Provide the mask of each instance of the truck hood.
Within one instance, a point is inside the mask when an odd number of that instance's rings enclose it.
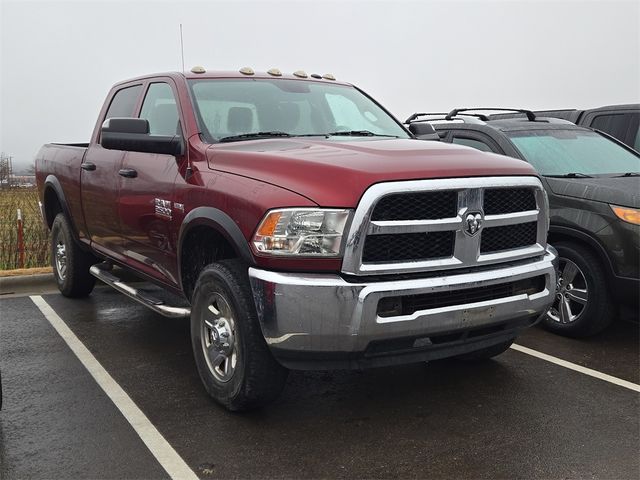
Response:
[[[580,178],[552,178],[546,177],[545,179],[549,187],[554,194],[561,196],[573,197],[635,208],[640,208],[640,177],[618,177],[614,178],[608,177]]]
[[[209,168],[248,177],[288,189],[306,197],[321,206],[355,207],[365,190],[373,184],[386,181],[462,177],[520,175],[538,175],[527,162],[503,156],[481,152],[476,149],[437,142],[408,139],[322,139],[295,137],[290,139],[270,139],[211,145],[207,150]]]

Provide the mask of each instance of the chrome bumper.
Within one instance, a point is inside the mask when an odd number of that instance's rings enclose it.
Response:
[[[356,352],[364,352],[370,342],[405,337],[424,337],[488,326],[515,319],[537,317],[546,312],[553,300],[556,284],[555,255],[548,249],[543,257],[524,264],[512,264],[484,271],[405,280],[353,283],[333,274],[302,274],[280,273],[250,268],[249,274],[255,302],[262,331],[267,342],[278,354]],[[417,311],[411,315],[378,317],[378,302],[385,297],[444,292],[508,283],[544,275],[544,288],[536,294],[522,294],[462,305],[453,305]]]

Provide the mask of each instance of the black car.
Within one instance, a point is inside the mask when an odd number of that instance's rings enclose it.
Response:
[[[640,151],[640,104],[627,104],[625,105],[612,105],[591,109],[582,110],[572,109],[562,109],[533,111],[537,117],[553,117],[567,120],[578,125],[600,130],[614,137],[637,151]],[[505,114],[492,115],[489,117],[495,119],[504,118],[511,118],[522,115],[517,113],[509,113]]]
[[[553,331],[572,336],[587,336],[603,330],[616,316],[618,303],[628,303],[637,309],[640,287],[640,155],[632,149],[603,133],[576,125],[566,120],[538,117],[531,111],[519,110],[523,118],[493,119],[482,112],[501,109],[458,109],[446,114],[415,114],[406,121],[411,131],[420,138],[440,140],[526,160],[534,166],[542,176],[550,206],[549,241],[560,253],[560,273],[556,302],[545,317],[544,324]]]

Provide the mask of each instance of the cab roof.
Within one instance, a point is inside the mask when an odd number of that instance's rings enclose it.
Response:
[[[338,84],[348,86],[353,86],[350,83],[337,80],[330,74],[318,74],[314,73],[308,74],[302,71],[298,71],[290,73],[281,72],[280,74],[273,74],[278,69],[272,69],[266,72],[262,72],[243,69],[236,71],[228,71],[206,70],[202,73],[195,73],[191,71],[179,72],[175,71],[169,72],[162,72],[142,75],[118,82],[116,85],[160,77],[168,77],[177,80],[185,79],[189,80],[216,79],[226,78],[233,79],[240,78],[281,79],[307,81],[322,83]],[[249,71],[253,73],[242,73],[242,70]]]

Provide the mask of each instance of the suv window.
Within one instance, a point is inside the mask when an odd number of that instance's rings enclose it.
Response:
[[[640,172],[640,156],[631,152],[613,141],[595,132],[587,130],[557,130],[514,131],[506,133],[524,157],[528,161],[543,175],[565,175],[571,173],[580,173],[588,175],[597,175],[620,174],[630,172]]]
[[[600,115],[595,117],[591,124],[591,127],[605,132],[624,142],[628,119],[626,115],[622,114],[609,114],[607,115]]]
[[[149,134],[158,135],[172,136],[180,133],[179,118],[176,101],[169,83],[152,83],[149,87],[144,100],[139,117],[149,120]]]
[[[142,85],[134,85],[136,86],[127,87],[120,90],[115,94],[105,116],[105,120],[114,117],[133,117],[134,112],[138,97],[142,89]]]
[[[492,148],[487,144],[479,140],[457,136],[454,136],[452,142],[452,143],[467,146],[478,149],[478,150],[488,152],[493,152]]]
[[[633,147],[633,140],[638,137],[640,129],[640,114],[634,113],[620,113],[618,114],[613,114],[599,115],[595,117],[590,126],[593,128],[606,132],[622,142],[626,143]]]

